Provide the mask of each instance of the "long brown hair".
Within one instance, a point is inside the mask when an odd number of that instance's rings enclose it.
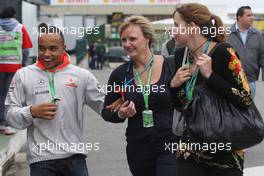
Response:
[[[212,33],[208,32],[208,34],[201,34],[203,35],[207,38],[213,40],[211,41],[220,42],[224,42],[225,40],[225,33],[221,29],[222,33],[218,33],[219,26],[223,28],[223,24],[222,21],[219,16],[213,15],[206,6],[198,3],[187,3],[185,4],[181,4],[176,6],[173,16],[174,18],[175,13],[178,12],[183,20],[187,23],[189,24],[189,23],[193,22],[202,29],[205,28],[209,29],[213,27],[215,28],[215,36],[212,35]]]

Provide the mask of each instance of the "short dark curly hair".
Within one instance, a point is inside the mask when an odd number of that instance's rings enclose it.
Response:
[[[42,36],[40,35],[47,34],[56,34],[56,33],[60,35],[63,45],[65,42],[63,33],[58,27],[54,26],[47,25],[46,23],[42,23],[38,25],[39,38],[40,37]]]
[[[12,6],[6,6],[3,10],[0,15],[0,18],[4,19],[5,18],[11,18],[15,17],[16,11],[14,7]]]
[[[251,10],[251,7],[249,6],[241,6],[237,11],[236,16],[237,20],[240,15],[240,17],[244,15],[246,9],[247,10]]]

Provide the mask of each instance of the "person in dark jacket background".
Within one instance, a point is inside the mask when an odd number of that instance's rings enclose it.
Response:
[[[262,70],[262,80],[264,80],[264,38],[260,31],[253,27],[252,28],[253,20],[253,16],[252,12],[251,7],[247,6],[241,6],[237,11],[236,16],[237,22],[231,26],[231,34],[227,38],[227,42],[231,44],[234,47],[240,58],[248,80],[251,91],[252,98],[254,99],[256,92],[256,86],[255,81],[257,81],[259,77],[260,69]]]
[[[11,135],[15,133],[13,129],[9,127],[6,121],[4,111],[5,113],[4,103],[8,90],[11,81],[16,71],[21,67],[26,65],[29,52],[29,48],[32,48],[32,43],[30,39],[29,35],[25,27],[16,20],[15,17],[16,12],[13,6],[8,6],[3,9],[0,15],[0,31],[1,35],[0,48],[1,46],[0,55],[0,133],[7,135]],[[10,36],[15,36],[11,38]]]

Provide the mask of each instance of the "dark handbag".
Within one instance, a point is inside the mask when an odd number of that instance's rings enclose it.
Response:
[[[184,132],[185,118],[184,120],[183,114],[175,109],[174,110],[173,115],[172,130],[173,134],[177,136],[182,136]]]
[[[248,148],[260,143],[263,139],[264,133],[264,125],[263,120],[253,101],[251,106],[247,108],[243,108],[230,102],[226,99],[219,96],[210,90],[210,89],[204,82],[196,86],[194,93],[193,99],[187,107],[185,115],[187,128],[190,139],[202,142],[211,143],[231,143],[232,150],[243,149]]]

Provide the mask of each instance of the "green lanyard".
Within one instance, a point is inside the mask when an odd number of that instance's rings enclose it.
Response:
[[[149,95],[146,90],[145,88],[146,86],[149,90],[150,88],[150,83],[152,72],[154,60],[153,59],[153,53],[151,56],[151,61],[150,68],[148,73],[147,82],[145,86],[143,86],[143,83],[140,75],[135,67],[135,65],[133,69],[136,74],[138,81],[140,85],[143,89],[142,93],[143,95],[145,106],[146,110],[148,110],[149,106]]]
[[[197,78],[199,72],[199,68],[197,67],[192,76],[190,81],[188,80],[186,84],[186,97],[189,102],[191,101],[193,96],[193,92]],[[203,53],[206,53],[209,47],[210,42],[208,40],[205,44],[204,48],[203,49]],[[189,63],[189,58],[187,61],[188,65]]]
[[[56,98],[55,86],[54,81],[54,74],[50,73],[48,70],[46,71],[48,76],[49,81],[49,85],[52,99],[53,104],[54,103],[60,99]]]

